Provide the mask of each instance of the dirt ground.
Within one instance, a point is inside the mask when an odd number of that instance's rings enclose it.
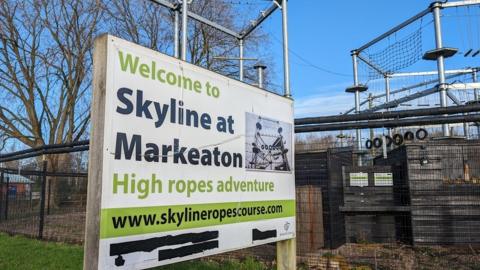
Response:
[[[85,220],[85,212],[65,212],[63,213],[53,213],[49,215],[45,214],[45,221],[43,231],[43,240],[68,243],[82,244],[84,240]],[[31,217],[13,218],[6,220],[2,220],[0,223],[0,231],[3,232],[14,235],[16,234],[23,235],[34,238],[38,237],[39,233],[39,216],[37,215]]]
[[[422,269],[429,270],[454,269],[461,270],[467,270],[480,269],[480,247],[475,248],[470,246],[454,247],[427,246],[415,247],[395,244],[346,244],[335,250],[325,250],[321,251],[317,254],[310,254],[310,256],[300,256],[306,269],[360,269],[364,270],[371,269],[379,270],[383,269],[404,270]]]
[[[384,244],[346,244],[335,250],[319,250],[318,252],[307,254],[297,254],[298,263],[299,269],[332,270],[342,270],[346,269],[369,270],[447,270],[453,269],[457,270],[480,270],[480,247],[436,247],[430,246],[426,247],[416,247],[394,244],[382,245]],[[265,262],[268,265],[275,265],[275,245],[264,245],[243,250],[223,254],[216,256],[220,259],[242,258],[247,257],[254,257]]]

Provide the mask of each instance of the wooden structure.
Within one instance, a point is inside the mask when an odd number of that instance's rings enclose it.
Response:
[[[324,247],[323,217],[322,202],[322,192],[320,187],[311,185],[306,185],[304,186],[300,186],[296,188],[296,221],[297,225],[296,228],[297,234],[296,236],[298,245],[297,250],[299,254],[304,254],[313,253]]]
[[[339,208],[343,203],[343,191],[342,166],[349,166],[353,165],[352,148],[335,148],[337,149],[322,150],[318,151],[308,150],[297,152],[295,158],[295,170],[296,184],[297,188],[308,185],[314,186],[321,189],[322,199],[324,246],[326,248],[336,248],[345,243],[345,222],[343,213],[340,212]],[[303,245],[299,241],[298,246]]]
[[[436,245],[453,244],[457,245],[468,244],[480,244],[480,140],[471,140],[446,139],[442,140],[407,144],[390,152],[387,159],[379,158],[375,160],[375,164],[391,165],[395,182],[406,183],[408,190],[401,192],[397,195],[397,203],[402,203],[410,207],[412,243],[416,245]]]
[[[400,241],[407,241],[406,236],[409,228],[402,226],[401,220],[407,217],[409,213],[409,207],[398,203],[394,194],[394,190],[398,190],[399,182],[394,184],[390,166],[363,166],[361,167],[344,167],[344,205],[339,208],[345,215],[345,229],[347,242],[357,243],[358,242],[365,242],[386,243]]]

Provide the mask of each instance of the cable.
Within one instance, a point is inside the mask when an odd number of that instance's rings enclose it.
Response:
[[[306,59],[302,57],[302,56],[291,49],[289,47],[289,52],[300,60],[306,64],[306,65],[324,72],[334,75],[346,77],[351,77],[354,75],[350,74],[341,73],[334,71],[330,70],[319,66],[312,63]],[[283,44],[276,36],[272,34],[272,35],[277,42],[281,44]]]

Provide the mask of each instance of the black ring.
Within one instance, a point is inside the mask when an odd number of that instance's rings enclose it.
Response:
[[[394,134],[393,137],[393,143],[398,146],[402,145],[403,141],[403,138],[401,134]]]
[[[368,139],[365,144],[365,146],[367,149],[371,149],[372,147],[372,141],[369,139]]]
[[[380,138],[375,138],[373,141],[373,146],[376,148],[378,148],[382,146],[383,142],[384,141]]]
[[[417,130],[415,135],[418,140],[423,140],[427,138],[428,134],[427,130],[423,128],[421,128]],[[423,136],[419,136],[422,134],[423,134]]]
[[[415,137],[414,133],[410,131],[406,131],[408,132],[405,132],[404,136],[404,140],[407,141],[413,141]]]

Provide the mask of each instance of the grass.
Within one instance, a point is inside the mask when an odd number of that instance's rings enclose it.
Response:
[[[37,270],[62,269],[66,270],[71,269],[82,269],[83,253],[83,246],[55,243],[50,243],[27,238],[19,236],[10,236],[0,233],[0,269],[23,270]],[[269,270],[263,264],[251,258],[248,258],[242,262],[233,260],[221,262],[211,261],[199,261],[185,262],[156,268],[156,270],[251,270]]]
[[[251,258],[247,258],[247,259],[241,262],[237,261],[225,261],[221,262],[211,261],[210,262],[202,261],[186,262],[167,266],[156,268],[156,270],[187,270],[185,269],[192,270],[267,270],[267,268],[257,261]]]
[[[19,236],[9,236],[4,234],[0,234],[0,269],[30,270],[31,269],[81,269],[83,260],[83,249],[81,246],[52,243],[48,243]]]

